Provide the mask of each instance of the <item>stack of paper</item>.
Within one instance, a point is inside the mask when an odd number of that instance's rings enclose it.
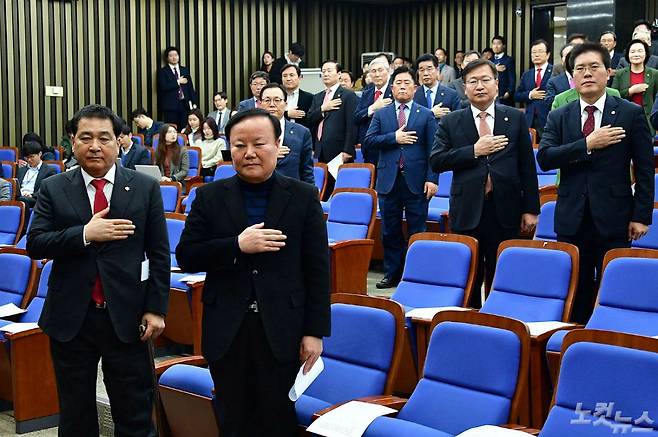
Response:
[[[10,303],[0,306],[0,318],[5,318],[25,313],[27,311],[24,309],[22,309],[18,307],[14,304]]]
[[[445,307],[436,307],[420,308],[416,308],[406,312],[406,317],[409,318],[426,320],[431,321],[436,314],[440,312],[453,310],[456,311],[468,311],[471,309],[461,307],[451,306],[447,306]]]
[[[11,333],[15,334],[16,333],[22,332],[38,328],[38,323],[10,323],[10,324],[0,327],[0,331]]]
[[[206,278],[206,273],[201,273],[203,274],[187,275],[180,279],[181,282],[185,282],[189,285],[199,282],[203,282]]]
[[[468,430],[464,432],[457,435],[456,437],[524,437],[531,436],[531,434],[526,433],[526,432],[508,429],[490,425],[486,425],[473,428]]]
[[[350,401],[338,407],[323,415],[312,423],[307,429],[308,432],[328,437],[357,437],[362,436],[365,431],[372,422],[378,417],[390,414],[396,413],[396,410],[384,406],[358,401]]]
[[[531,336],[538,336],[552,330],[562,328],[568,327],[574,325],[572,323],[568,323],[555,321],[545,321],[543,322],[531,322],[526,324],[529,330]]]

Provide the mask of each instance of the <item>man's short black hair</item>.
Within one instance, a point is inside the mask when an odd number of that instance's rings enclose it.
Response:
[[[572,71],[574,70],[576,58],[581,55],[585,53],[593,52],[598,53],[601,57],[603,62],[606,69],[609,69],[611,65],[610,55],[607,49],[602,46],[597,42],[592,42],[586,41],[585,43],[577,45],[574,48],[570,53],[569,59],[569,63]]]
[[[645,56],[643,64],[646,65],[651,55],[651,50],[649,46],[645,41],[638,39],[633,39],[627,45],[624,53],[624,57],[626,61],[627,61],[629,65],[631,64],[629,54],[630,49],[632,45],[636,44],[640,44],[644,47],[645,51]]]
[[[180,52],[178,48],[175,46],[170,46],[166,48],[163,53],[163,59],[166,64],[168,61],[168,56],[170,52],[175,51],[180,57]]]
[[[293,42],[291,45],[289,50],[292,54],[300,57],[304,56],[305,52],[305,48],[304,47],[301,43],[297,42]]]
[[[274,130],[275,139],[279,138],[281,134],[281,128],[280,121],[273,116],[266,110],[259,108],[254,108],[239,112],[230,118],[225,128],[225,135],[228,143],[231,144],[230,133],[234,126],[245,120],[256,117],[263,117],[269,119]]]
[[[123,123],[116,113],[108,107],[96,104],[94,104],[85,106],[76,112],[71,120],[71,130],[73,135],[77,134],[79,121],[84,118],[95,118],[99,119],[110,120],[112,124],[115,136],[120,135]]]
[[[249,78],[249,86],[256,79],[261,78],[265,79],[267,83],[270,83],[269,73],[262,71],[257,71],[253,73],[252,73]]]
[[[41,147],[43,149],[45,149],[45,144],[42,138],[37,133],[33,132],[29,132],[23,135],[22,142],[23,145],[28,142],[34,142],[38,143]]]
[[[430,53],[426,53],[418,57],[415,64],[416,68],[419,68],[420,63],[423,62],[431,61],[434,66],[434,67],[438,67],[438,60],[435,55]]]
[[[567,39],[567,43],[571,43],[574,39],[583,39],[584,41],[588,41],[588,38],[586,34],[582,33],[573,33],[569,35]]]
[[[327,63],[332,63],[336,65],[336,67],[337,73],[341,73],[343,70],[343,66],[337,61],[332,59],[328,59],[324,61],[323,61],[321,65],[322,66],[323,66]]]
[[[398,75],[406,73],[411,75],[412,79],[416,85],[418,83],[417,78],[416,71],[412,68],[403,65],[399,67],[394,70],[391,76],[390,83],[393,83]]]
[[[545,47],[547,53],[549,54],[551,53],[551,49],[547,41],[543,39],[537,39],[531,43],[531,48],[535,46],[543,44]]]
[[[492,38],[491,42],[493,43],[493,41],[497,40],[501,41],[502,45],[505,46],[506,46],[506,38],[501,35],[496,35]]]
[[[479,59],[482,56],[481,53],[476,50],[470,50],[465,52],[464,53],[464,58],[468,57],[469,56],[474,54],[478,56]]]
[[[284,101],[287,101],[287,93],[283,86],[275,82],[271,82],[263,87],[261,90],[261,101],[263,95],[266,90],[271,89],[278,89],[282,91]]]
[[[123,123],[121,129],[121,134],[124,135],[128,135],[132,133],[131,127],[123,120],[122,121]]]
[[[37,154],[43,151],[42,147],[38,142],[34,141],[26,141],[21,150],[23,158],[32,155]]]
[[[608,30],[604,31],[600,34],[599,39],[605,35],[608,34],[612,35],[614,41],[617,41],[617,36],[615,32],[611,30]]]
[[[297,75],[301,77],[301,70],[299,66],[295,64],[285,64],[281,70],[281,75],[287,70],[291,68],[294,68],[297,74]]]
[[[449,57],[448,54],[448,53],[446,49],[442,47],[439,47],[435,49],[434,52],[435,53],[439,50],[443,51],[444,54],[447,59]]]
[[[404,57],[402,56],[395,56],[393,59],[393,63],[396,59],[400,59],[403,63],[404,61]]]
[[[348,74],[348,75],[350,78],[352,84],[354,84],[355,80],[355,77],[353,73],[349,70],[342,70],[341,73],[343,73]]]
[[[483,57],[485,53],[489,53],[494,54],[493,49],[490,47],[486,47],[483,49],[482,50],[481,54]]]
[[[150,116],[146,109],[145,109],[141,107],[132,111],[131,116],[132,120],[133,120],[139,116],[143,115],[147,117],[151,117]]]
[[[498,77],[498,72],[495,65],[490,61],[484,58],[479,58],[469,63],[462,71],[462,77],[465,82],[468,75],[474,70],[484,65],[488,66],[491,70],[494,78],[497,79]]]
[[[573,69],[572,64],[570,61],[572,52],[570,52],[565,55],[565,59],[564,66],[566,71],[572,76],[573,76]]]
[[[221,98],[225,100],[227,99],[227,93],[224,91],[216,91],[213,95],[213,99],[219,95],[220,97]]]

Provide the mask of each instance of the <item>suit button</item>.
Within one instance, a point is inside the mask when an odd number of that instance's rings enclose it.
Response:
[[[258,270],[254,269],[252,272],[253,275],[258,275],[259,271],[258,273]]]

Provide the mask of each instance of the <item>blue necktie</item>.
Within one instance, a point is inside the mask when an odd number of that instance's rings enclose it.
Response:
[[[428,108],[432,108],[433,107],[432,90],[430,89],[429,88],[426,92],[426,96],[427,106]]]

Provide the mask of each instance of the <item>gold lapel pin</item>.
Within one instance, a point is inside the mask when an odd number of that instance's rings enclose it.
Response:
[[[130,187],[129,186],[125,186],[127,187],[124,187],[125,191],[130,191]]]
[[[504,121],[509,121],[508,117],[506,117],[505,116]]]
[[[611,114],[613,115],[617,112],[613,110],[612,112],[611,110]]]

